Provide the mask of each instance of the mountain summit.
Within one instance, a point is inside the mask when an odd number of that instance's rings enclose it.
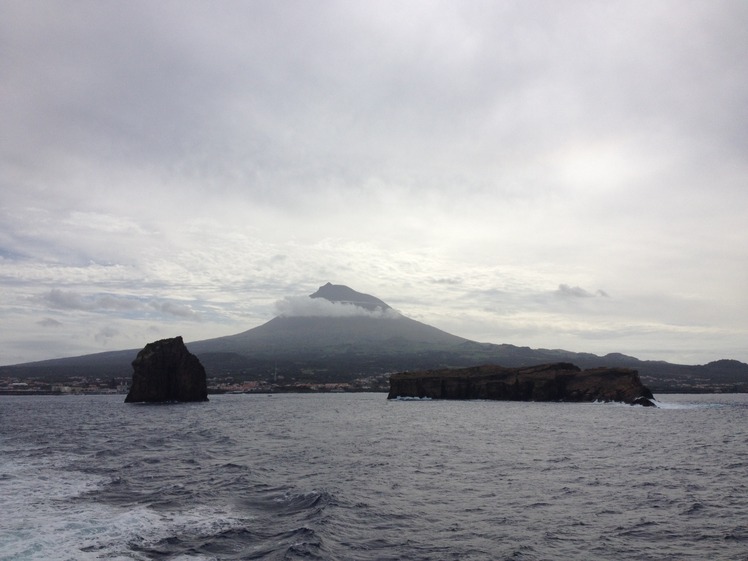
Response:
[[[322,298],[334,303],[352,304],[366,309],[370,311],[392,309],[385,302],[373,296],[358,292],[344,285],[334,285],[329,282],[322,286],[314,293],[310,295],[310,298]]]
[[[358,292],[346,286],[327,283],[309,297],[291,298],[279,302],[280,315],[264,324],[239,334],[192,343],[190,347],[198,354],[216,352],[278,358],[325,358],[332,361],[332,356],[367,357],[366,363],[383,354],[389,356],[424,352],[428,353],[462,344],[467,340],[409,318],[398,313],[383,301],[373,296]]]

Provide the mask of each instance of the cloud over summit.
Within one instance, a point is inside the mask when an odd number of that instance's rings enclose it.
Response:
[[[323,298],[313,298],[306,296],[287,297],[274,303],[278,316],[287,317],[362,317],[385,318],[396,318],[401,315],[391,308],[385,309],[379,308],[375,310],[370,310],[351,303],[332,302]]]

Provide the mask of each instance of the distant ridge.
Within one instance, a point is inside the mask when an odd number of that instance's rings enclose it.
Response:
[[[583,368],[618,367],[635,369],[652,392],[748,392],[748,364],[733,360],[721,360],[698,366],[677,365],[661,361],[644,361],[617,352],[602,356],[556,349],[535,349],[506,344],[479,343],[446,332],[400,314],[379,298],[328,282],[309,296],[310,300],[324,299],[334,305],[311,306],[300,315],[294,315],[294,308],[255,328],[234,335],[186,343],[189,351],[198,356],[210,377],[230,376],[242,379],[266,379],[270,372],[276,372],[291,379],[315,381],[344,381],[358,375],[400,371],[463,367],[492,364],[508,367],[520,367],[559,362],[571,362]],[[129,377],[133,371],[131,365],[139,348],[0,367],[0,376],[31,377],[62,380],[74,376],[86,376],[106,378]],[[352,308],[355,313],[339,314]]]

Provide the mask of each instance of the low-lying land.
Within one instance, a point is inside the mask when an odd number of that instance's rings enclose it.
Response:
[[[575,402],[612,401],[649,406],[654,405],[652,392],[642,383],[636,370],[621,368],[595,368],[584,371],[570,363],[555,363],[528,367],[512,368],[490,365],[458,369],[448,369],[398,373],[391,376],[389,398],[474,399],[521,401],[566,401]]]

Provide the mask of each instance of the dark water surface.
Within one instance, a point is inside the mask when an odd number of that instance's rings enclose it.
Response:
[[[664,407],[656,409],[610,404],[579,404],[419,401],[387,401],[384,394],[212,396],[210,403],[161,406],[124,405],[122,396],[0,397],[0,560],[170,559],[175,560],[304,559],[347,560],[748,560],[748,395],[658,396]]]

